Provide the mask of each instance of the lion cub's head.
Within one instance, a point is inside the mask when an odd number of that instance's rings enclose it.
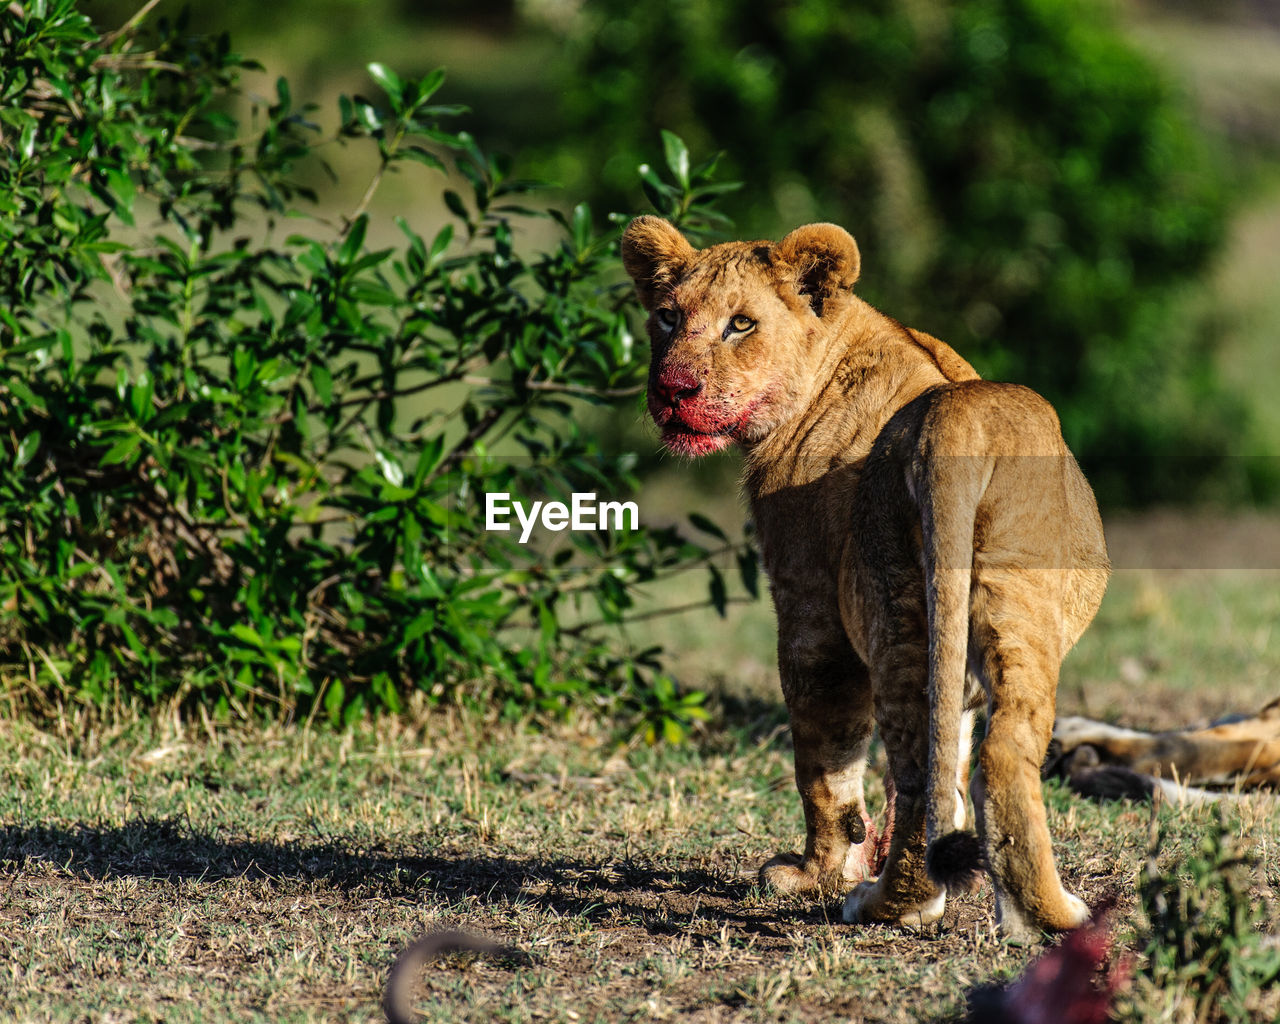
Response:
[[[780,242],[732,242],[697,251],[669,222],[645,215],[631,222],[622,240],[622,258],[649,318],[652,357],[648,386],[648,408],[669,450],[692,457],[719,450],[734,440],[750,443],[761,439],[804,408],[829,326],[846,306],[861,263],[854,238],[835,224],[814,224],[796,229]]]

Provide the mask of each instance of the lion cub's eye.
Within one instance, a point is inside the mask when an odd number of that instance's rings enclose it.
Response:
[[[749,317],[743,314],[736,314],[729,321],[725,334],[727,336],[732,333],[746,333],[756,326],[756,321]]]
[[[659,308],[656,315],[659,322],[666,330],[672,330],[677,326],[681,319],[679,310],[669,307]]]

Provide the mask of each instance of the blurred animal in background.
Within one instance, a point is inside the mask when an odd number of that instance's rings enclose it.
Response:
[[[1044,774],[1064,777],[1075,792],[1098,799],[1151,799],[1157,791],[1178,803],[1214,800],[1245,790],[1280,788],[1280,699],[1274,700],[1254,715],[1226,718],[1207,727],[1152,733],[1114,726],[1080,717],[1058,718]]]

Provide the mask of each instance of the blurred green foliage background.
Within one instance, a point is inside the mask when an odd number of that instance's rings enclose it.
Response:
[[[688,567],[707,566],[709,603],[718,614],[758,588],[749,537],[714,525],[738,514],[731,456],[692,472],[663,464],[640,408],[644,359],[616,248],[619,224],[648,204],[713,238],[721,202],[740,236],[775,237],[808,219],[843,222],[864,248],[863,294],[890,314],[950,341],[987,376],[1029,383],[1050,398],[1104,505],[1236,504],[1280,498],[1280,421],[1273,346],[1280,326],[1280,17],[1263,2],[1145,7],[1132,0],[794,0],[676,0],[639,7],[616,0],[532,0],[422,5],[383,0],[183,8],[174,0],[38,0],[0,13],[8,106],[0,110],[0,175],[11,198],[0,239],[9,292],[3,409],[12,464],[0,520],[0,673],[33,690],[108,699],[122,687],[157,701],[202,690],[345,720],[370,706],[396,707],[404,683],[439,695],[477,683],[520,707],[565,708],[573,697],[618,707],[650,736],[680,737],[702,707],[664,671],[649,623],[689,601]],[[588,538],[553,558],[495,543],[464,499],[504,487],[528,470],[528,491],[642,480],[643,531],[630,539]],[[441,466],[473,475],[451,490]],[[624,645],[599,638],[640,625]],[[262,64],[242,80],[242,53]],[[683,521],[715,546],[687,540]],[[549,194],[524,179],[559,181]]]
[[[804,220],[837,220],[856,234],[865,255],[860,293],[891,315],[950,341],[987,376],[1024,382],[1050,397],[1104,504],[1272,501],[1280,494],[1280,416],[1271,397],[1280,302],[1264,268],[1280,265],[1280,121],[1280,17],[1262,0],[1139,2],[1135,0],[877,0],[770,3],[759,0],[685,0],[639,5],[623,0],[491,0],[414,3],[404,0],[285,0],[271,5],[236,2],[191,8],[192,28],[230,31],[239,50],[262,60],[270,77],[286,73],[297,95],[322,101],[338,92],[368,90],[362,68],[374,59],[413,75],[443,65],[450,73],[442,98],[471,108],[466,125],[493,148],[516,156],[517,171],[561,183],[567,202],[589,199],[598,210],[637,210],[635,167],[657,156],[659,128],[677,130],[699,156],[724,150],[723,174],[748,186],[726,205],[743,236],[775,237]],[[137,5],[129,0],[91,0],[87,8],[105,25],[120,23]],[[380,201],[402,209],[417,197],[391,187]],[[333,154],[340,185],[357,189],[360,180]],[[643,427],[630,420],[607,428],[635,436]],[[165,0],[157,13],[182,10]]]
[[[494,525],[485,496],[533,495],[570,502],[586,487],[633,493],[633,453],[602,449],[585,407],[610,408],[641,395],[646,366],[630,328],[631,289],[618,266],[616,223],[599,235],[586,203],[563,215],[538,185],[509,176],[510,164],[452,125],[464,108],[433,102],[445,72],[405,78],[378,61],[366,65],[377,99],[338,97],[336,131],[325,132],[280,76],[269,99],[240,90],[240,73],[255,68],[220,35],[202,35],[181,21],[146,25],[148,5],[118,31],[95,28],[73,0],[36,0],[0,14],[0,283],[0,528],[0,697],[60,716],[61,702],[199,704],[221,717],[267,713],[351,722],[373,708],[399,711],[404,692],[553,716],[585,705],[649,739],[679,740],[707,712],[663,672],[657,647],[625,638],[637,589],[706,565],[709,603],[723,612],[729,597],[720,561],[735,558],[744,589],[756,592],[756,557],[705,519],[690,524],[719,542],[708,548],[667,525],[589,526],[529,547]],[[649,173],[645,192],[686,232],[729,222],[713,206],[724,190],[672,134],[663,137],[671,183]],[[328,153],[362,153],[372,167],[352,208],[294,178],[295,167],[323,171]],[[421,234],[422,208],[394,218],[368,211],[382,181],[399,172],[449,211],[450,221]],[[516,247],[514,224],[540,221],[556,245]],[[371,225],[400,234],[397,244],[371,244]]]

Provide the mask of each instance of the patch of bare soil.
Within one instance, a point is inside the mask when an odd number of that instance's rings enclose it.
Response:
[[[1256,570],[1280,571],[1280,515],[1273,512],[1243,511],[1227,514],[1212,511],[1151,510],[1142,512],[1112,513],[1105,518],[1104,527],[1110,556],[1115,570],[1191,571],[1196,570],[1221,571]]]

